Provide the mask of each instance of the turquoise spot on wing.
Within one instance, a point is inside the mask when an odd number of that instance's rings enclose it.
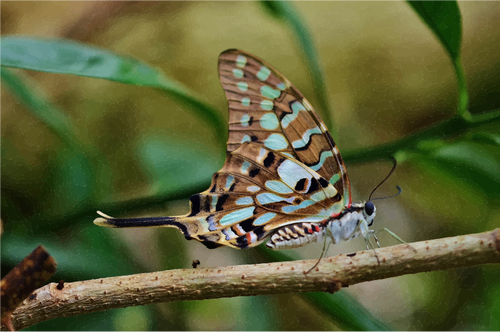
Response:
[[[248,161],[244,161],[241,167],[241,171],[242,173],[246,173],[251,165]]]
[[[264,224],[268,222],[276,216],[276,213],[267,213],[257,218],[252,224],[256,226]]]
[[[321,190],[315,193],[316,194],[311,195],[311,199],[317,202],[319,202],[325,199],[326,199],[326,197],[325,193]]]
[[[244,68],[247,62],[247,58],[246,57],[242,55],[238,55],[237,60],[236,58],[236,63],[237,67]]]
[[[218,202],[218,196],[216,195],[212,195],[211,198],[211,211],[215,211],[217,202]]]
[[[286,213],[291,213],[295,211],[309,206],[315,203],[314,201],[310,200],[306,200],[302,202],[300,203],[302,204],[289,206],[282,207],[282,211]]]
[[[283,182],[292,188],[295,188],[296,184],[299,180],[306,179],[311,179],[313,176],[302,167],[298,164],[292,160],[285,160],[277,169],[279,175]]]
[[[245,97],[241,99],[241,102],[243,106],[249,106],[251,101],[250,98],[246,97]]]
[[[241,117],[240,122],[242,126],[248,126],[249,124],[250,116],[247,114],[245,114]]]
[[[255,207],[247,207],[249,208],[244,208],[228,214],[223,217],[219,220],[220,225],[230,225],[241,222],[242,221],[252,216],[254,211]]]
[[[226,182],[225,189],[230,189],[231,186],[234,182],[234,177],[232,175],[228,175],[230,176],[227,176]]]
[[[291,158],[295,158],[293,155],[287,152],[280,152],[283,154]]]
[[[279,150],[284,149],[288,147],[288,143],[284,137],[283,135],[279,134],[276,133],[271,135],[264,141],[264,145],[270,149],[275,150]]]
[[[257,195],[257,201],[261,204],[268,204],[282,201],[286,201],[286,198],[281,197],[271,193],[265,193]]]
[[[260,187],[256,186],[249,186],[248,188],[247,186],[247,191],[252,192],[252,193],[256,192],[260,190]]]
[[[341,178],[340,174],[338,172],[336,175],[335,173],[329,181],[332,185],[333,185],[338,182]]]
[[[234,76],[238,78],[242,78],[244,76],[244,72],[241,69],[235,68],[232,71]]]
[[[265,99],[261,101],[260,106],[262,109],[267,110],[272,110],[274,106],[274,103],[272,101]]]
[[[241,143],[250,142],[251,140],[251,139],[248,135],[244,135],[241,141]]]
[[[291,193],[294,191],[291,189],[286,185],[280,181],[272,180],[269,181],[266,181],[265,186],[269,189],[275,192],[281,193],[282,194],[286,194]]]
[[[267,113],[261,117],[259,122],[261,127],[268,130],[273,130],[279,127],[279,122],[277,116],[273,113]]]
[[[323,188],[324,191],[326,196],[329,198],[330,198],[334,197],[337,193],[337,191],[334,186],[330,184],[325,188]]]
[[[236,202],[237,205],[249,205],[254,203],[253,199],[250,197],[243,197],[239,199]]]
[[[284,117],[283,116],[282,123],[283,128],[287,128],[290,123],[294,120],[295,120],[298,115],[300,111],[306,111],[305,107],[299,102],[297,101],[296,101],[291,104],[292,114],[289,114]]]
[[[286,89],[286,85],[284,83],[280,83],[276,86],[281,90],[285,90]]]
[[[240,90],[240,91],[244,92],[247,91],[248,87],[248,84],[245,82],[238,82],[237,85]]]
[[[333,157],[333,153],[330,151],[323,151],[320,156],[320,161],[316,164],[309,167],[315,171],[318,171],[323,165],[326,159],[331,156],[332,157]]]
[[[270,99],[274,99],[280,96],[281,92],[270,87],[265,85],[261,87],[260,92],[263,96]]]
[[[309,142],[310,138],[313,134],[322,134],[322,132],[320,128],[319,127],[315,127],[315,128],[310,129],[305,132],[302,137],[302,139],[298,140],[293,142],[292,145],[296,149],[305,147]]]
[[[205,217],[200,217],[202,218],[198,218],[198,222],[201,227],[200,231],[205,232],[209,231],[210,226]]]
[[[262,66],[256,76],[259,80],[264,81],[268,78],[271,72],[267,67]]]

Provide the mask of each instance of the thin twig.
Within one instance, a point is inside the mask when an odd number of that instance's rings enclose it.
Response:
[[[413,243],[377,249],[380,265],[371,250],[348,255],[343,254],[322,259],[319,265],[309,273],[305,274],[316,261],[312,260],[208,268],[173,270],[83,281],[64,284],[63,290],[58,290],[56,283],[49,284],[39,289],[13,313],[13,324],[16,329],[22,329],[50,319],[131,306],[185,300],[197,300],[239,296],[326,291],[333,293],[344,287],[362,282],[416,273],[467,267],[484,264],[500,263],[500,228],[488,232]]]

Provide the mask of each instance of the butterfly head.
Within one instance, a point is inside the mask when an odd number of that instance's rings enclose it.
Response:
[[[363,213],[363,215],[368,225],[368,226],[372,226],[376,212],[376,208],[374,204],[370,201],[369,201],[364,204]]]

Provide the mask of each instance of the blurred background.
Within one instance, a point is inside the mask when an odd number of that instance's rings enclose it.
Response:
[[[191,268],[191,261],[198,259],[203,267],[265,262],[257,249],[241,251],[228,248],[209,250],[196,241],[186,241],[175,229],[105,229],[92,225],[96,209],[118,217],[185,214],[188,210],[188,197],[207,188],[212,174],[223,165],[225,147],[216,133],[227,135],[227,127],[214,128],[183,104],[152,88],[132,86],[99,79],[22,70],[11,70],[30,81],[31,87],[71,120],[77,140],[91,151],[83,156],[72,152],[3,85],[1,92],[2,168],[2,276],[38,245],[42,243],[60,264],[54,280],[72,281],[178,268]],[[345,153],[401,139],[454,116],[457,104],[456,80],[450,60],[435,37],[406,2],[292,2],[311,33],[323,68],[333,127],[338,146]],[[196,92],[198,98],[212,105],[227,119],[227,103],[218,80],[217,63],[219,53],[229,48],[239,48],[262,58],[282,72],[315,107],[319,101],[300,48],[289,29],[256,2],[33,2],[1,1],[1,34],[71,39],[143,61]],[[393,195],[398,184],[404,193],[396,198],[378,201],[374,229],[388,228],[409,242],[487,231],[500,226],[500,185],[489,178],[498,179],[500,149],[496,146],[462,140],[468,133],[442,148],[408,155],[393,175],[378,191],[379,196]],[[402,330],[500,330],[500,287],[498,266],[479,267],[405,276],[356,285],[343,290],[389,327]],[[297,294],[171,303],[121,309],[48,321],[29,329],[34,330],[330,330],[346,328]],[[479,114],[500,108],[500,2],[459,2],[463,23],[462,61],[467,78],[471,113]],[[366,201],[370,192],[390,171],[390,159],[356,164],[345,158],[353,189],[353,201]],[[491,164],[490,173],[478,175],[473,167],[455,162],[453,156],[466,154],[469,159],[483,159]],[[365,249],[362,238],[330,248],[330,255]],[[318,258],[322,243],[289,251],[298,257]],[[498,122],[474,130],[489,133],[500,133]],[[380,234],[382,246],[397,244],[388,234]],[[428,156],[442,156],[441,163]]]

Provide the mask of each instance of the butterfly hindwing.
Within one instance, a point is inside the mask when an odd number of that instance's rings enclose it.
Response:
[[[186,226],[191,232],[188,236],[203,242],[208,241],[218,245],[225,245],[238,248],[252,247],[260,243],[275,230],[289,224],[308,222],[318,223],[325,220],[333,213],[341,211],[344,205],[342,197],[328,181],[293,158],[269,149],[258,143],[245,143],[229,155],[223,168],[214,175],[212,184],[208,190],[191,197],[191,213],[184,217],[178,217],[176,221]]]
[[[221,53],[219,60],[219,70],[220,80],[228,101],[229,113],[229,137],[227,147],[228,152],[235,151],[243,142],[258,142],[273,150],[288,154],[306,165],[326,179],[345,197],[344,203],[349,207],[351,203],[350,186],[348,176],[341,156],[333,140],[326,127],[304,96],[281,74],[274,68],[264,61],[246,52],[232,49]]]

